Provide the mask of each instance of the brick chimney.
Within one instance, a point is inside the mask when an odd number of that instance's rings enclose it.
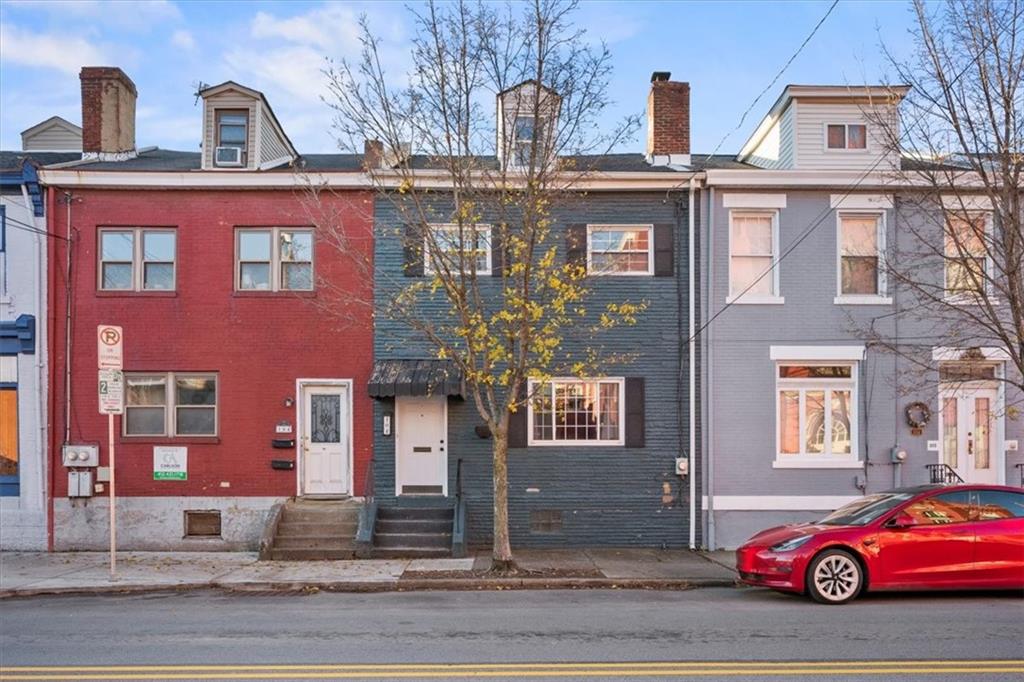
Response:
[[[384,144],[379,140],[368,140],[364,140],[363,168],[368,171],[382,168],[384,159]]]
[[[647,138],[646,155],[649,163],[653,165],[690,165],[690,88],[689,83],[670,80],[671,72],[653,72],[651,79],[651,85],[647,105]]]
[[[135,119],[137,92],[135,85],[123,71],[116,67],[83,67],[80,72],[82,116],[82,142],[83,158],[105,160],[123,160],[137,156],[135,140]]]

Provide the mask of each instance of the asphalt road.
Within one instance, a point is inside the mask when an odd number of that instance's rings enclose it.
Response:
[[[560,679],[777,679],[1024,680],[1024,599],[1017,595],[985,594],[869,596],[843,607],[819,606],[800,598],[747,589],[704,589],[685,592],[628,591],[438,592],[357,594],[263,595],[204,592],[175,595],[41,597],[0,601],[0,680],[148,679]]]

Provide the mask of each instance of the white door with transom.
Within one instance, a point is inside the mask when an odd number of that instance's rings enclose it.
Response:
[[[301,450],[302,454],[302,495],[343,495],[349,493],[349,391],[347,386],[335,385],[303,385],[301,389],[303,413]]]
[[[941,461],[950,466],[966,483],[995,484],[1000,482],[1003,463],[1002,428],[1002,416],[997,414],[998,390],[991,387],[971,387],[968,383],[952,388],[943,389],[940,394],[940,414],[939,423],[941,443]]]
[[[408,494],[447,495],[447,398],[443,396],[427,397],[396,397],[396,430],[395,434],[396,460],[396,494]]]

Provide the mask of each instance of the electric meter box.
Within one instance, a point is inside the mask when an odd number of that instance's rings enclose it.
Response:
[[[74,470],[68,472],[68,498],[80,498],[89,497],[93,496],[94,472],[91,470]]]
[[[79,444],[80,445],[69,444],[65,444],[62,449],[62,462],[65,467],[99,467],[99,449],[98,445]]]

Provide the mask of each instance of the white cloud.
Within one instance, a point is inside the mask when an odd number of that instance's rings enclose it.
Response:
[[[38,33],[5,24],[0,27],[0,60],[28,67],[37,67],[54,69],[67,74],[77,74],[82,66],[91,65],[102,65],[110,63],[106,51],[80,37],[54,34]]]
[[[261,90],[282,92],[297,100],[315,104],[326,91],[326,78],[322,72],[325,65],[324,58],[316,49],[304,46],[289,46],[276,49],[245,48],[233,50],[223,57],[232,78],[245,85]]]
[[[54,20],[69,22],[76,22],[85,19],[107,25],[131,28],[148,28],[163,22],[180,20],[182,16],[176,4],[168,0],[124,0],[114,3],[97,0],[50,0],[46,3],[35,0],[5,0],[5,4],[12,7],[28,9],[34,13],[45,12]]]
[[[196,45],[194,37],[189,31],[182,29],[173,32],[171,39],[172,44],[185,50],[190,51],[195,49]]]
[[[262,11],[258,12],[253,19],[250,26],[252,38],[280,38],[295,43],[327,49],[337,48],[339,44],[357,43],[359,35],[358,16],[354,10],[345,6],[330,5],[304,14],[286,18],[281,18]]]

